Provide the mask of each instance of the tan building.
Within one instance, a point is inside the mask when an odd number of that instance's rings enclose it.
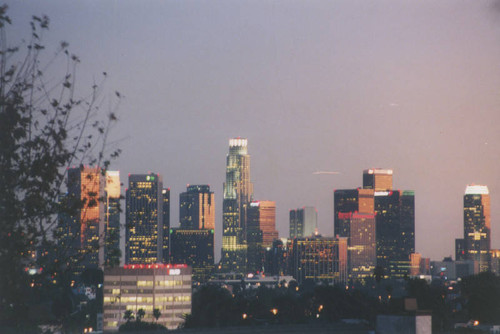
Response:
[[[183,315],[191,313],[192,281],[192,268],[186,265],[156,264],[136,265],[105,269],[104,274],[104,331],[117,331],[120,325],[125,322],[124,315],[126,310],[131,310],[135,315],[140,308],[146,312],[143,321],[151,322],[156,321],[153,316],[154,309],[159,309],[161,315],[157,322],[169,329],[176,329],[184,322]]]
[[[349,268],[350,278],[356,280],[363,279],[372,276],[376,265],[376,240],[375,215],[354,212],[345,214],[343,215],[350,215],[350,237],[348,250],[349,260]]]
[[[271,247],[274,239],[278,239],[278,232],[276,229],[276,202],[272,201],[251,201],[248,216],[248,230],[252,225],[262,231],[262,245],[264,248]]]
[[[210,185],[187,185],[187,191],[180,194],[180,225],[182,229],[215,229],[215,210],[214,193],[210,189]]]
[[[376,191],[387,191],[392,190],[393,170],[389,169],[374,168],[368,169],[363,171],[363,189],[373,189]]]

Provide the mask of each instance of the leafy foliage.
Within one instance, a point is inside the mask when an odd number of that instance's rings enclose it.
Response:
[[[58,216],[74,214],[85,205],[93,205],[90,203],[59,201],[67,176],[67,168],[73,165],[82,166],[86,164],[100,167],[103,173],[111,162],[107,157],[118,157],[120,150],[110,152],[107,143],[109,131],[117,119],[115,113],[117,102],[104,120],[100,119],[99,107],[104,101],[101,88],[106,76],[100,82],[93,85],[89,94],[83,98],[77,97],[75,76],[79,58],[68,51],[68,43],[62,41],[54,56],[46,62],[41,61],[46,58],[42,37],[49,26],[49,17],[32,16],[30,38],[19,46],[12,47],[7,39],[7,27],[12,23],[5,5],[0,7],[0,223],[0,268],[9,268],[0,274],[0,326],[27,331],[41,321],[71,322],[74,302],[70,296],[70,283],[65,275],[69,268],[62,265],[76,261],[67,261],[67,257],[72,256],[68,249],[57,248],[57,237],[53,234],[56,229]],[[58,80],[50,77],[54,68],[67,70]],[[36,310],[44,303],[50,303],[41,309],[54,311],[44,317]],[[34,269],[36,273],[29,275],[27,269]]]

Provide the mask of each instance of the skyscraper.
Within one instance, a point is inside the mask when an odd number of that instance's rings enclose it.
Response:
[[[210,191],[210,185],[187,185],[187,191],[180,194],[180,227],[183,229],[215,229],[215,212],[214,193]]]
[[[349,215],[344,219],[349,220],[349,225],[348,254],[349,258],[348,258],[350,278],[357,280],[372,276],[376,265],[376,239],[375,216],[372,212],[371,214],[354,212],[355,213],[340,213],[340,215]]]
[[[377,265],[383,268],[386,275],[395,278],[402,278],[409,274],[410,264],[410,255],[415,252],[414,219],[414,191],[381,191],[375,192],[376,235],[377,237]]]
[[[356,212],[359,213],[374,214],[374,189],[364,189],[358,188],[356,189],[352,189],[334,190],[334,235],[337,235],[341,237],[349,237],[350,233],[350,220],[349,216],[342,215],[341,213],[352,213]]]
[[[274,201],[252,201],[248,209],[247,218],[246,239],[248,248],[247,253],[247,271],[251,272],[262,271],[264,264],[264,252],[266,248],[271,247],[274,240],[278,238],[278,232],[275,227],[276,209],[276,205]]]
[[[125,258],[126,264],[146,264],[159,263],[163,261],[164,245],[164,240],[163,236],[164,230],[164,212],[165,212],[163,187],[161,175],[151,173],[149,174],[137,174],[129,175],[129,187],[126,193],[126,247]]]
[[[464,256],[465,260],[474,260],[479,262],[479,271],[490,271],[490,251],[491,245],[490,232],[491,228],[490,205],[490,197],[488,188],[484,185],[468,185],[465,190],[464,201]]]
[[[120,208],[121,186],[119,172],[117,171],[106,171],[106,184],[105,191],[106,195],[105,212],[105,233],[106,237],[105,248],[105,266],[112,266],[119,265],[121,256],[120,247]]]
[[[168,262],[170,257],[170,188],[162,188],[163,203],[162,207],[163,221],[163,246],[162,244],[163,252],[163,262]]]
[[[315,207],[304,207],[294,210],[290,210],[290,218],[289,222],[290,226],[290,238],[312,236],[315,232],[317,228],[317,211]]]
[[[223,197],[223,227],[222,250],[221,263],[223,271],[243,272],[246,268],[246,254],[247,250],[246,237],[246,213],[253,194],[253,185],[250,181],[250,157],[248,154],[248,144],[247,139],[237,138],[229,139],[229,153],[226,160],[226,180],[223,186],[224,190]]]
[[[410,254],[414,253],[415,248],[414,223],[415,214],[414,207],[414,191],[393,190],[392,180],[393,176],[393,171],[389,169],[372,168],[363,171],[363,188],[342,190],[334,190],[334,232],[337,236],[349,238],[349,252],[356,258],[352,252],[361,246],[358,242],[369,242],[358,233],[376,230],[376,246],[377,266],[383,268],[385,275],[395,278],[401,278],[409,274],[410,262]],[[355,222],[352,217],[356,215],[362,215],[366,218]],[[375,217],[375,227],[371,226],[370,214]],[[355,271],[357,264],[350,268]],[[363,276],[367,273],[362,268]],[[354,222],[356,226],[352,232]]]
[[[63,250],[62,254],[58,254],[60,260],[69,262],[67,264],[71,266],[74,277],[78,276],[86,269],[103,268],[105,260],[105,205],[100,199],[104,198],[105,180],[99,168],[84,167],[80,168],[72,168],[68,169],[67,189],[67,194],[60,199],[68,202],[68,207],[73,207],[77,209],[73,212],[59,216],[59,224],[57,229],[59,248]]]

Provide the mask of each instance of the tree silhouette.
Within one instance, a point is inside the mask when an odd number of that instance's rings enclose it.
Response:
[[[138,309],[136,316],[136,320],[140,322],[144,318],[145,314],[145,313],[144,309],[140,308],[142,309]]]
[[[71,282],[65,275],[79,260],[71,249],[58,246],[56,230],[58,219],[61,215],[73,216],[84,206],[92,203],[77,203],[61,200],[67,178],[67,168],[73,165],[79,166],[88,165],[100,167],[103,174],[109,165],[110,159],[119,156],[120,150],[111,151],[107,143],[110,127],[118,120],[113,109],[101,120],[99,107],[105,100],[102,95],[102,86],[106,77],[94,84],[85,98],[78,98],[76,90],[76,68],[80,61],[77,56],[70,53],[66,42],[61,42],[53,57],[49,57],[47,63],[42,37],[49,27],[49,17],[33,16],[30,24],[32,36],[18,46],[7,40],[7,27],[12,22],[7,13],[7,6],[0,7],[0,223],[0,268],[9,268],[0,274],[0,326],[13,328],[22,333],[26,327],[37,325],[35,320],[27,316],[32,308],[48,302],[67,299]],[[55,307],[58,311],[56,321],[63,323],[74,310]],[[51,70],[68,69],[60,78],[53,78]],[[115,102],[109,101],[110,105],[118,106]],[[27,269],[34,269],[34,275]]]
[[[134,319],[134,315],[132,311],[130,310],[126,310],[124,313],[124,321],[125,319],[127,323]]]
[[[160,309],[159,308],[155,308],[153,311],[153,317],[155,318],[156,322],[157,322],[161,315]]]

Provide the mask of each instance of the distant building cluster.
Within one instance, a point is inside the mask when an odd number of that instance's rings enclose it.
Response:
[[[161,175],[154,173],[128,175],[128,184],[123,197],[119,172],[109,171],[103,174],[98,168],[82,167],[68,169],[67,193],[59,198],[77,208],[74,212],[60,215],[57,233],[59,243],[68,251],[57,259],[71,265],[73,278],[76,282],[86,269],[104,269],[104,330],[114,330],[123,322],[124,311],[144,309],[148,319],[156,308],[161,312],[158,322],[170,328],[177,327],[184,313],[190,313],[191,285],[220,280],[221,274],[245,278],[248,274],[292,277],[299,283],[309,280],[331,284],[339,283],[362,282],[373,277],[399,279],[409,276],[431,275],[453,279],[482,271],[500,271],[500,250],[491,250],[490,196],[487,186],[467,185],[464,197],[464,237],[456,240],[456,260],[449,258],[439,262],[428,259],[415,252],[415,195],[412,190],[393,190],[393,173],[391,169],[372,168],[363,171],[362,187],[333,190],[333,236],[321,236],[318,232],[318,213],[314,206],[306,206],[289,211],[289,238],[280,238],[276,229],[276,201],[254,199],[250,172],[250,158],[247,138],[229,139],[229,151],[226,158],[226,176],[223,188],[221,261],[214,263],[215,205],[214,194],[209,185],[190,185],[179,196],[179,227],[172,227],[170,219],[170,189],[165,187]],[[120,211],[125,211],[125,223],[120,222]],[[119,268],[122,252],[125,263]],[[121,210],[120,200],[124,197],[124,206]],[[126,240],[119,240],[122,232]]]

